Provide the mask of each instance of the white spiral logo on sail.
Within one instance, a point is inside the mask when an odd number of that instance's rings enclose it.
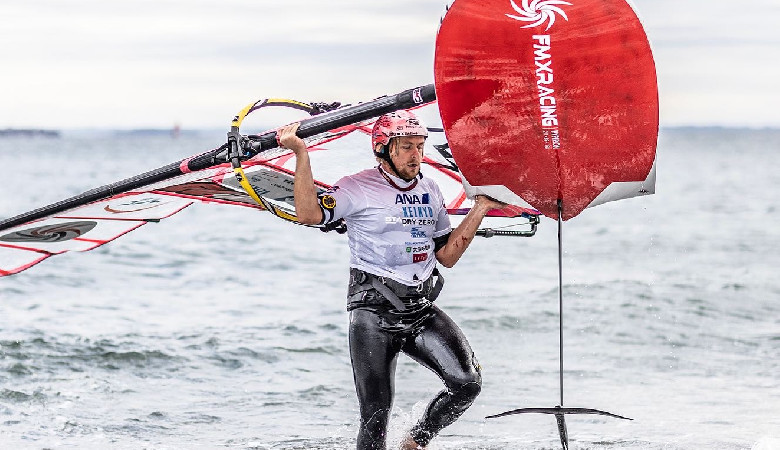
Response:
[[[513,0],[510,0],[512,7],[519,15],[506,14],[506,16],[516,20],[531,23],[521,28],[529,28],[538,26],[548,21],[545,31],[549,30],[555,22],[556,13],[568,21],[568,18],[565,13],[558,5],[572,5],[571,3],[561,0],[530,0],[522,0],[522,7],[518,6]]]

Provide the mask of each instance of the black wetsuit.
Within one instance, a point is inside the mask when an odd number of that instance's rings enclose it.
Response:
[[[329,190],[318,195],[325,225],[344,219],[350,246],[350,279],[348,309],[350,313],[350,350],[356,387],[360,405],[361,422],[357,446],[358,450],[385,449],[386,431],[392,405],[395,370],[398,353],[403,352],[434,372],[443,380],[446,388],[434,398],[420,421],[410,432],[417,443],[425,445],[442,429],[456,420],[471,404],[481,389],[481,375],[469,344],[456,324],[432,303],[441,288],[443,279],[436,269],[436,253],[447,243],[451,228],[444,197],[436,182],[421,175],[412,180],[403,180],[379,166],[342,178]]]
[[[469,344],[459,327],[438,307],[427,301],[417,302],[413,299],[402,298],[412,305],[408,311],[400,312],[378,293],[372,289],[350,297],[350,316],[349,339],[354,379],[360,405],[361,421],[357,445],[358,450],[385,450],[387,424],[391,412],[394,392],[394,377],[398,353],[403,352],[438,375],[446,387],[430,403],[421,419],[411,431],[412,438],[421,445],[426,445],[442,429],[455,421],[472,403],[481,390],[481,374],[479,365]]]

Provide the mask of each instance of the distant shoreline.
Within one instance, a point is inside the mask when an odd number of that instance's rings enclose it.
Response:
[[[61,137],[61,133],[59,130],[39,129],[20,129],[9,128],[5,129],[0,129],[0,137],[38,137],[57,138]]]
[[[189,136],[217,132],[224,134],[224,130],[197,129],[157,128],[118,129],[106,128],[58,129],[14,128],[0,128],[0,139],[7,138],[64,138],[76,136],[112,136],[121,138],[150,137],[158,136],[176,138],[182,136]]]

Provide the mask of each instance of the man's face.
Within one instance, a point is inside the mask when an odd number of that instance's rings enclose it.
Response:
[[[404,179],[411,179],[415,177],[419,174],[421,161],[422,163],[425,137],[421,136],[410,136],[406,137],[400,137],[392,140],[389,149],[390,157],[399,173]]]

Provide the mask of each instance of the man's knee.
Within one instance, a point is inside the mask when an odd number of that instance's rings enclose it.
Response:
[[[481,392],[482,379],[480,372],[476,370],[468,372],[466,372],[455,378],[450,379],[446,384],[447,389],[452,396],[460,403],[471,404]]]
[[[481,367],[472,352],[470,367],[466,370],[451,378],[446,384],[451,393],[459,395],[472,400],[478,396],[481,391],[482,380],[481,371]]]
[[[459,397],[462,401],[470,403],[474,401],[481,391],[481,378],[477,377],[463,384],[456,388],[456,390],[452,390],[453,395]]]

